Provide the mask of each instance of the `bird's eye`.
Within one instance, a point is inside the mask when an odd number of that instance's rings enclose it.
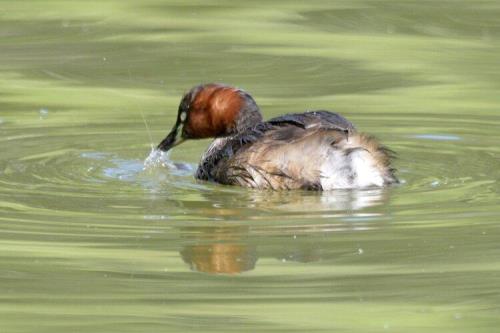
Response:
[[[187,113],[184,111],[182,111],[179,116],[179,118],[182,124],[183,123],[185,122],[187,117]]]

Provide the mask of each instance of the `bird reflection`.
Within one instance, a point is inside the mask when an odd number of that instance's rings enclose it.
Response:
[[[189,245],[184,247],[180,253],[183,260],[190,265],[191,269],[201,272],[215,274],[235,274],[254,269],[257,260],[256,247],[243,242],[242,236],[248,233],[247,228],[237,227],[200,227],[189,230],[190,238],[201,244]]]
[[[237,274],[253,270],[259,257],[271,257],[283,262],[290,261],[305,263],[319,261],[326,255],[331,255],[331,251],[324,251],[323,247],[329,242],[318,242],[318,235],[348,230],[355,231],[368,229],[373,217],[376,213],[364,211],[360,214],[361,209],[378,205],[386,201],[387,197],[385,190],[375,189],[360,191],[343,191],[311,195],[307,193],[247,192],[230,194],[221,192],[205,193],[208,205],[203,208],[204,215],[228,221],[240,221],[238,226],[225,224],[222,220],[218,226],[181,227],[186,244],[180,252],[182,259],[195,271],[212,274]],[[250,225],[240,225],[258,219],[268,219],[274,217],[280,220],[280,224]],[[284,212],[291,214],[290,223],[283,224]],[[356,217],[355,222],[347,217]]]
[[[319,192],[304,192],[292,191],[272,192],[268,191],[260,193],[256,191],[251,193],[251,198],[256,207],[264,207],[268,209],[275,209],[280,211],[313,213],[328,212],[335,212],[341,215],[349,214],[350,215],[355,215],[357,211],[370,207],[377,206],[387,201],[387,189],[373,188],[373,189],[351,190],[343,190]]]

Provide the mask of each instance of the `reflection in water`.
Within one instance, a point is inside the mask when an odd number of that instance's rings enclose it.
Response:
[[[193,235],[192,239],[203,244],[189,245],[183,248],[180,253],[184,261],[190,265],[192,269],[201,272],[215,274],[235,274],[254,269],[257,258],[256,247],[242,242],[242,234],[248,233],[247,228],[237,227],[203,227],[189,230],[188,234]]]
[[[188,242],[180,252],[182,259],[195,271],[213,274],[237,274],[254,269],[259,256],[265,256],[275,258],[281,261],[292,261],[305,263],[319,261],[323,253],[322,244],[315,241],[317,233],[336,232],[348,229],[352,231],[369,229],[362,222],[349,220],[340,221],[332,219],[331,223],[306,225],[291,222],[284,225],[278,222],[267,227],[254,227],[227,225],[200,227],[185,227],[181,228]],[[343,211],[336,216],[363,216],[354,211],[383,202],[386,197],[384,189],[369,189],[371,190],[343,191],[318,193],[290,192],[249,191],[252,200],[248,200],[247,205],[262,208],[272,208],[279,211],[285,210],[294,215],[296,212],[313,215],[318,212],[323,215],[326,211]],[[263,236],[267,238],[280,237],[276,242],[281,246],[271,249],[260,249],[252,239]],[[218,216],[228,215],[226,209],[219,207],[215,207]],[[209,202],[214,202],[213,196]],[[300,234],[299,238],[295,233]]]
[[[350,212],[360,210],[365,208],[379,205],[387,201],[387,189],[383,188],[374,188],[372,189],[338,190],[334,191],[327,191],[315,193],[288,193],[289,198],[285,204],[280,206],[280,209],[296,211],[299,207],[305,211],[313,213],[316,211],[346,211]]]
[[[192,269],[201,272],[216,274],[235,274],[254,269],[257,259],[255,249],[256,248],[241,244],[235,244],[213,243],[215,244],[187,246],[181,251],[181,255],[184,261],[190,265]]]
[[[211,214],[216,213],[221,215],[230,215],[227,210],[232,210],[236,214],[241,214],[243,209],[250,209],[250,216],[245,216],[245,218],[256,219],[258,211],[267,212],[272,211],[277,214],[292,214],[295,216],[302,213],[307,215],[324,216],[328,217],[332,214],[336,216],[357,214],[356,212],[360,211],[365,208],[374,207],[386,203],[389,197],[390,188],[378,188],[351,190],[342,190],[318,192],[314,191],[272,191],[252,190],[233,187],[225,186],[222,191],[207,191],[202,193],[207,202],[213,203]],[[366,216],[366,211],[361,213]]]

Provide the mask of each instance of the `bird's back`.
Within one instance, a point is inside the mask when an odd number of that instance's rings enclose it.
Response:
[[[397,181],[390,166],[390,152],[382,146],[372,137],[357,133],[354,126],[340,115],[326,111],[317,111],[304,113],[287,115],[272,119],[231,137],[215,139],[203,157],[196,175],[199,179],[211,180],[225,184],[232,184],[261,189],[303,189],[326,190],[342,188],[354,188],[374,186],[380,186]]]

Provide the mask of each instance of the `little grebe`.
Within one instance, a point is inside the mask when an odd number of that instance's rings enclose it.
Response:
[[[193,87],[181,100],[175,125],[166,138],[158,145],[158,149],[166,151],[188,139],[215,138],[202,157],[196,173],[198,179],[262,189],[299,189],[322,190],[373,187],[378,187],[397,182],[394,171],[390,164],[392,156],[391,151],[381,145],[371,136],[357,132],[353,124],[339,114],[323,110],[294,114],[288,114],[264,121],[257,105],[253,98],[243,90],[225,85],[212,83]]]

